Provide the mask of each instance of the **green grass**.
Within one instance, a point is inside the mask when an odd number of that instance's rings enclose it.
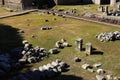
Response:
[[[95,35],[100,33],[103,32],[108,32],[117,30],[120,31],[120,28],[115,27],[91,22],[84,21],[82,20],[78,20],[67,18],[61,18],[61,17],[44,14],[38,13],[40,12],[37,12],[33,13],[21,16],[14,17],[3,19],[0,20],[1,23],[4,24],[12,26],[14,28],[21,29],[25,31],[25,33],[20,36],[24,38],[22,39],[26,39],[34,46],[38,46],[46,48],[48,50],[54,47],[56,41],[60,40],[61,38],[65,38],[72,46],[73,47],[63,48],[65,49],[60,49],[60,53],[55,55],[50,55],[50,57],[43,60],[43,61],[30,65],[32,69],[33,68],[37,68],[41,65],[47,64],[47,63],[59,58],[66,62],[70,65],[70,70],[67,72],[63,74],[66,75],[74,75],[80,77],[81,77],[85,80],[96,80],[95,77],[95,73],[91,73],[82,69],[81,68],[82,63],[76,63],[73,61],[74,57],[79,57],[83,60],[87,60],[92,66],[93,63],[100,62],[102,63],[102,68],[108,71],[107,72],[106,74],[112,74],[116,76],[120,76],[120,54],[119,56],[120,50],[120,41],[108,42],[105,43],[101,42],[95,38]],[[76,51],[75,40],[78,38],[83,38],[83,46],[85,49],[85,45],[87,42],[91,42],[93,46],[94,49],[95,47],[97,51],[101,51],[105,53],[102,55],[96,55],[86,56],[84,52],[79,52],[77,49]],[[43,26],[51,26],[53,29],[46,31],[41,31],[39,28]],[[36,38],[31,38],[31,35],[34,35],[32,34],[36,35]],[[45,22],[45,18],[49,20],[49,22]],[[28,69],[23,69],[23,71],[27,70]],[[56,20],[53,20],[53,18],[56,18]],[[27,26],[27,24],[30,24],[30,26]],[[29,20],[29,21],[27,20],[28,18]]]
[[[16,12],[10,12],[6,10],[2,7],[0,5],[0,16],[2,16],[14,13]]]

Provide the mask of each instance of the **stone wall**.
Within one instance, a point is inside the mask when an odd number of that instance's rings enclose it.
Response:
[[[14,8],[21,9],[22,4],[21,1],[22,0],[4,0],[4,5],[7,7]]]

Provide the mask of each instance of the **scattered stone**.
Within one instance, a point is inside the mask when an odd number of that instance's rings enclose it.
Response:
[[[108,80],[113,80],[113,76],[111,75],[106,75],[107,79]]]
[[[27,60],[25,59],[19,59],[18,62],[23,64],[27,63]]]
[[[28,42],[29,41],[25,40],[23,41],[22,42],[23,46],[24,45],[28,43]]]
[[[87,69],[88,71],[93,73],[95,71],[93,69],[89,68]]]
[[[62,43],[66,42],[66,41],[63,37],[61,40]]]
[[[96,68],[97,68],[101,66],[103,64],[99,63],[96,63],[92,66]]]
[[[77,57],[75,57],[74,60],[76,62],[80,62],[82,60]]]
[[[100,75],[96,75],[97,80],[106,80],[104,76]]]
[[[98,69],[97,72],[99,74],[104,74],[106,72],[102,69]]]
[[[69,47],[69,43],[65,42],[63,43],[63,47]]]
[[[59,41],[57,41],[55,45],[55,47],[59,48],[63,47],[61,42]]]
[[[82,68],[88,70],[86,69],[90,68],[90,65],[88,64],[84,64],[83,63]]]
[[[19,33],[24,33],[24,30],[19,30]]]
[[[120,78],[118,77],[114,77],[113,80],[120,80]]]
[[[31,57],[26,60],[30,63],[34,63],[38,61],[37,60],[35,57]]]
[[[54,49],[50,49],[48,52],[52,54],[56,54],[59,53],[58,49],[56,48],[52,48]]]

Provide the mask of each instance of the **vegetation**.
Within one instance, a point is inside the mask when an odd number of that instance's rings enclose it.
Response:
[[[71,9],[77,9],[77,14],[84,14],[86,12],[90,12],[94,13],[101,14],[101,12],[98,12],[97,8],[99,7],[97,6],[101,6],[100,5],[94,4],[88,4],[84,5],[68,5],[70,6],[66,5],[58,5],[53,8],[55,10],[63,9],[62,10],[64,11],[62,12],[67,11]],[[114,8],[114,7],[109,6],[109,8],[110,10]],[[101,5],[102,6],[107,6],[105,5]]]
[[[59,58],[66,62],[70,65],[70,70],[67,72],[63,74],[65,75],[71,75],[79,77],[81,77],[85,80],[96,80],[95,77],[95,73],[91,74],[90,72],[86,71],[81,68],[82,63],[76,63],[73,61],[74,57],[79,57],[83,60],[81,61],[86,61],[92,65],[93,64],[97,62],[103,63],[102,64],[102,68],[106,70],[107,73],[105,74],[112,74],[116,76],[120,76],[120,54],[119,56],[120,50],[120,41],[108,42],[101,42],[95,38],[96,34],[103,32],[117,31],[116,30],[120,31],[120,28],[115,27],[91,22],[87,22],[82,20],[77,20],[68,18],[64,18],[56,16],[49,15],[38,12],[34,12],[32,13],[20,16],[13,17],[0,20],[1,24],[4,24],[12,26],[14,28],[21,29],[25,31],[25,33],[21,34],[21,38],[22,37],[30,42],[34,46],[38,46],[46,48],[48,50],[54,47],[55,46],[55,42],[63,38],[65,38],[67,41],[69,43],[73,46],[62,49],[60,49],[60,53],[55,55],[50,55],[49,58],[47,58],[40,62],[33,64],[28,65],[26,66],[31,66],[30,69],[34,68],[38,68],[41,64],[42,65],[46,64],[54,60]],[[103,55],[95,54],[87,57],[83,50],[81,53],[80,51],[76,50],[75,41],[78,38],[83,38],[83,46],[85,49],[85,45],[87,42],[91,42],[93,46],[96,50],[97,51],[103,52]],[[40,30],[40,26],[41,28],[43,26],[49,26],[53,29],[44,31]],[[33,35],[37,36],[35,38],[31,38],[32,34]],[[21,71],[26,71],[29,70],[25,68]],[[0,30],[0,34],[4,34],[3,35],[5,34],[1,33],[1,27]],[[46,19],[50,21],[46,22],[45,21]],[[7,33],[11,34],[10,32]],[[4,36],[5,38],[7,37],[5,36]],[[56,21],[55,19],[56,17]]]

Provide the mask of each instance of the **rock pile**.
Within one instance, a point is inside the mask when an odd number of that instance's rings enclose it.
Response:
[[[38,46],[37,46],[33,48],[31,44],[29,44],[26,40],[24,41],[23,42],[24,48],[22,52],[21,51],[22,57],[23,58],[19,59],[20,64],[21,63],[33,63],[37,62],[42,59],[44,59],[42,58],[48,56],[48,54],[46,50],[47,49],[41,48]]]
[[[120,31],[117,31],[113,32],[105,33],[107,32],[103,33],[101,33],[97,35],[96,34],[96,38],[102,42],[106,42],[111,41],[120,40]]]
[[[47,80],[54,77],[58,75],[62,72],[63,72],[69,67],[68,64],[62,61],[57,59],[57,60],[47,64],[47,65],[40,66],[39,68],[29,72],[25,73],[19,74],[11,79],[9,80]]]
[[[61,39],[61,40],[56,42],[55,45],[55,47],[59,48],[70,47],[71,46],[65,39]]]

